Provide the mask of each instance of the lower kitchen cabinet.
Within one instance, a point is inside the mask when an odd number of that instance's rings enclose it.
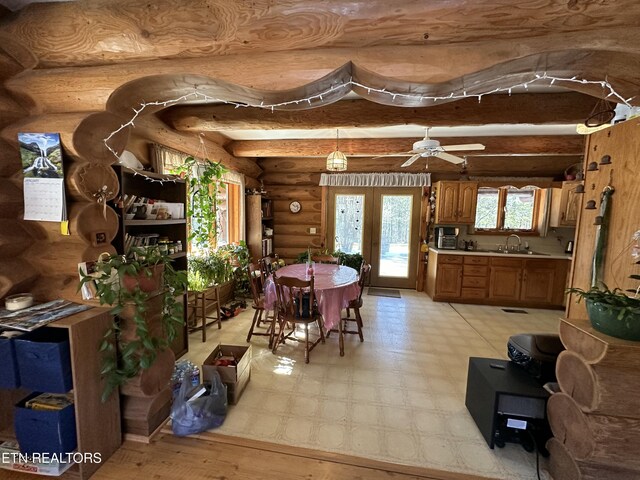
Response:
[[[490,269],[490,276],[489,299],[497,301],[518,301],[520,298],[522,272],[520,266],[492,265]]]
[[[553,304],[554,300],[554,292],[558,289],[564,291],[565,287],[566,273],[566,267],[564,270],[564,278],[558,278],[562,276],[562,266],[568,267],[567,261],[549,260],[525,260],[524,265],[520,298],[523,301],[538,303],[545,303]],[[559,267],[561,270],[560,275],[555,275]]]
[[[569,261],[565,259],[523,258],[492,256],[441,254],[430,252],[429,257],[427,292],[435,301],[444,301],[496,305],[545,308],[563,306]]]
[[[436,291],[438,295],[447,296],[460,296],[462,287],[462,282],[463,266],[454,264],[444,264],[439,266],[438,271],[438,275],[436,287]]]

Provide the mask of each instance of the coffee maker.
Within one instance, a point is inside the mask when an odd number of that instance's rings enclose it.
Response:
[[[455,227],[436,227],[434,231],[434,238],[435,244],[438,249],[446,249],[453,250],[457,249],[459,229]]]

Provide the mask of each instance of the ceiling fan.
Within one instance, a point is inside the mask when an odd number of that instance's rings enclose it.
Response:
[[[425,138],[413,144],[413,150],[404,154],[411,154],[413,155],[400,166],[406,167],[412,164],[421,157],[437,157],[455,164],[465,163],[465,159],[446,152],[455,151],[485,150],[485,146],[481,144],[465,144],[441,146],[439,141],[434,139],[429,138],[427,128]]]

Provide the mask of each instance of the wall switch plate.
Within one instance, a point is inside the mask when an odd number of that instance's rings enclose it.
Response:
[[[309,227],[309,233],[312,234],[316,234],[317,229],[315,227],[311,227],[310,229]]]

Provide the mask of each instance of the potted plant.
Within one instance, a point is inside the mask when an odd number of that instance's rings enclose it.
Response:
[[[116,360],[113,355],[106,355],[101,372],[105,377],[105,389],[103,393],[103,401],[107,399],[113,391],[135,376],[143,369],[147,369],[154,363],[157,353],[167,348],[176,337],[178,330],[183,324],[183,305],[180,297],[185,291],[187,279],[186,272],[174,270],[170,258],[155,247],[150,248],[134,248],[126,255],[102,255],[90,273],[81,273],[80,287],[90,282],[101,305],[110,305],[114,321],[112,328],[107,331],[100,346],[100,352],[113,352],[116,347],[111,340],[115,332],[119,355]],[[149,300],[159,294],[162,300],[161,328],[149,328],[146,315]],[[122,326],[118,317],[125,309],[129,309],[135,334],[123,339],[121,334]]]
[[[213,162],[207,158],[199,162],[194,156],[188,156],[183,164],[174,169],[170,172],[186,179],[189,187],[189,199],[187,211],[187,215],[190,220],[190,233],[189,238],[196,250],[208,250],[211,246],[211,241],[217,237],[218,228],[217,213],[219,201],[218,196],[218,189],[226,185],[219,181],[228,170],[219,162]]]
[[[617,288],[610,290],[605,284],[600,282],[599,286],[595,286],[586,291],[579,288],[568,289],[568,293],[575,293],[578,297],[578,302],[584,298],[590,321],[594,329],[611,336],[628,340],[640,341],[640,284],[631,289],[624,290]],[[640,238],[640,230],[633,237],[636,243],[632,254],[636,265],[640,264],[640,248],[639,244]],[[628,277],[635,281],[640,280],[640,275],[633,274]]]

